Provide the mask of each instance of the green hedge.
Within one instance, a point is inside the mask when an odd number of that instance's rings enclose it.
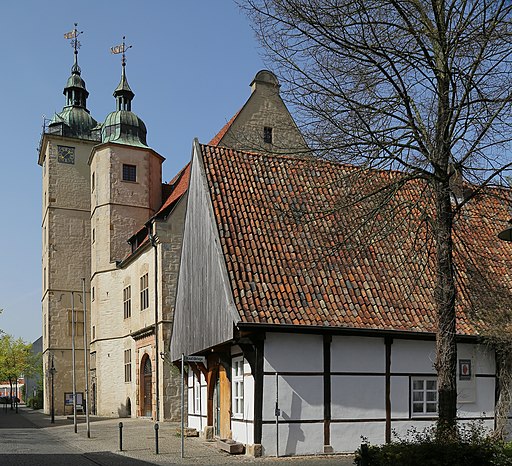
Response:
[[[482,423],[474,423],[460,428],[457,440],[445,440],[437,438],[433,428],[421,432],[413,430],[408,432],[406,439],[398,439],[389,444],[378,446],[370,445],[362,440],[368,445],[367,463],[363,461],[361,448],[356,451],[355,464],[371,466],[477,466],[512,466],[512,444],[494,440],[486,433]]]

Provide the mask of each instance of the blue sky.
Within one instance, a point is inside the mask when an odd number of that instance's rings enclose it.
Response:
[[[74,52],[63,34],[73,29],[73,23],[77,21],[82,32],[79,64],[89,92],[88,107],[94,119],[101,121],[116,107],[112,93],[120,80],[120,56],[111,55],[109,47],[119,44],[125,34],[127,45],[134,45],[127,55],[127,77],[135,96],[132,109],[147,124],[148,144],[165,158],[163,178],[167,182],[189,160],[194,136],[206,143],[245,102],[250,92],[249,84],[258,70],[265,68],[259,47],[247,19],[232,0],[120,0],[77,2],[61,1],[19,0],[3,3],[0,19],[0,125],[2,138],[1,151],[0,207],[1,216],[0,241],[0,306],[4,311],[0,318],[0,329],[31,342],[41,335],[41,168],[37,163],[37,148],[40,138],[43,114],[49,118],[64,105],[63,88],[69,75]]]

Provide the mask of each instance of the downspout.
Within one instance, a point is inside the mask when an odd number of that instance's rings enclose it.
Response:
[[[154,224],[154,219],[146,224],[149,239],[154,249],[154,280],[155,312],[154,310],[155,327],[154,331],[155,335],[155,365],[156,387],[155,391],[156,403],[156,422],[159,422],[160,418],[160,414],[159,384],[160,379],[159,374],[159,343],[158,320],[158,257],[157,240],[153,233]]]

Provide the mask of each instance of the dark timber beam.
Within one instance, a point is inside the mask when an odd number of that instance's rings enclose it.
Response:
[[[385,439],[386,443],[391,443],[391,346],[394,340],[390,337],[386,337],[385,340],[385,407],[386,411],[385,434]]]

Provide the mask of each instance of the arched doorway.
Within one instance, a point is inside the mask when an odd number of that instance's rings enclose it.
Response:
[[[147,354],[142,358],[141,365],[140,389],[141,397],[141,416],[152,417],[152,367],[151,360]]]

